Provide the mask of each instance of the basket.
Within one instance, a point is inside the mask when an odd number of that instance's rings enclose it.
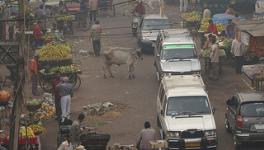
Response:
[[[26,107],[28,111],[32,112],[36,111],[41,108],[42,104],[41,102],[40,104],[36,105],[27,104]]]

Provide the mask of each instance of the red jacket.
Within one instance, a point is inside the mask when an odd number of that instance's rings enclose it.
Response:
[[[33,35],[35,39],[41,39],[42,33],[41,32],[41,28],[39,24],[36,24],[34,27],[33,31]]]
[[[135,12],[141,15],[144,15],[145,13],[145,8],[142,4],[138,4],[135,8],[133,12]]]
[[[215,24],[209,24],[208,27],[207,32],[216,34],[217,36],[218,32],[217,28]]]

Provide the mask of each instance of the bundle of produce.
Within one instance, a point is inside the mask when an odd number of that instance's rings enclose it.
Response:
[[[52,43],[54,44],[49,44],[43,47],[39,50],[39,59],[42,60],[47,60],[66,59],[70,57],[71,47],[67,44],[60,44]]]
[[[19,135],[21,135],[19,137],[23,139],[24,138],[34,138],[35,136],[35,135],[32,129],[29,127],[22,126],[19,131]]]
[[[225,30],[225,25],[223,24],[216,24],[217,30],[220,32],[224,30]]]
[[[194,22],[195,21],[199,21],[201,18],[201,14],[200,13],[196,11],[194,11],[190,12],[182,13],[181,16],[185,21]]]
[[[225,38],[225,39],[219,42],[219,47],[224,49],[229,50],[231,49],[232,41],[231,39]]]
[[[33,131],[35,135],[37,135],[42,134],[45,130],[45,129],[41,123],[42,122],[37,122],[39,123],[32,124],[29,126]]]
[[[53,34],[45,34],[43,37],[44,40],[46,44],[52,42],[55,37]]]
[[[200,26],[199,30],[200,32],[204,32],[208,30],[207,29],[209,24],[208,22],[210,18],[203,18],[200,23]]]
[[[74,73],[80,71],[79,67],[76,65],[72,64],[72,65],[57,67],[54,67],[49,69],[48,72],[48,73],[52,74],[59,73]]]
[[[55,114],[55,109],[54,105],[52,105],[48,103],[44,102],[42,105],[41,109],[35,114],[35,117],[41,120],[47,120],[53,118]]]
[[[206,58],[210,57],[210,49],[202,49],[200,55],[202,56],[200,57]]]
[[[42,101],[39,99],[34,99],[32,100],[27,102],[26,106],[27,110],[33,112],[31,111],[36,111],[41,108],[42,104]]]
[[[60,16],[56,17],[56,20],[59,21],[72,21],[76,18],[72,15],[63,15],[65,16]]]

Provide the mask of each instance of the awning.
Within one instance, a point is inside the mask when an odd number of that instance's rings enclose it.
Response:
[[[264,20],[245,20],[243,21],[239,21],[241,22],[237,23],[237,28],[241,30],[242,31],[246,32],[255,37],[264,36]]]

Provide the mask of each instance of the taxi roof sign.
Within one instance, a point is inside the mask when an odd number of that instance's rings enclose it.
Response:
[[[193,48],[196,46],[193,44],[167,44],[169,45],[165,45],[164,44],[163,49],[174,49],[187,48]]]

